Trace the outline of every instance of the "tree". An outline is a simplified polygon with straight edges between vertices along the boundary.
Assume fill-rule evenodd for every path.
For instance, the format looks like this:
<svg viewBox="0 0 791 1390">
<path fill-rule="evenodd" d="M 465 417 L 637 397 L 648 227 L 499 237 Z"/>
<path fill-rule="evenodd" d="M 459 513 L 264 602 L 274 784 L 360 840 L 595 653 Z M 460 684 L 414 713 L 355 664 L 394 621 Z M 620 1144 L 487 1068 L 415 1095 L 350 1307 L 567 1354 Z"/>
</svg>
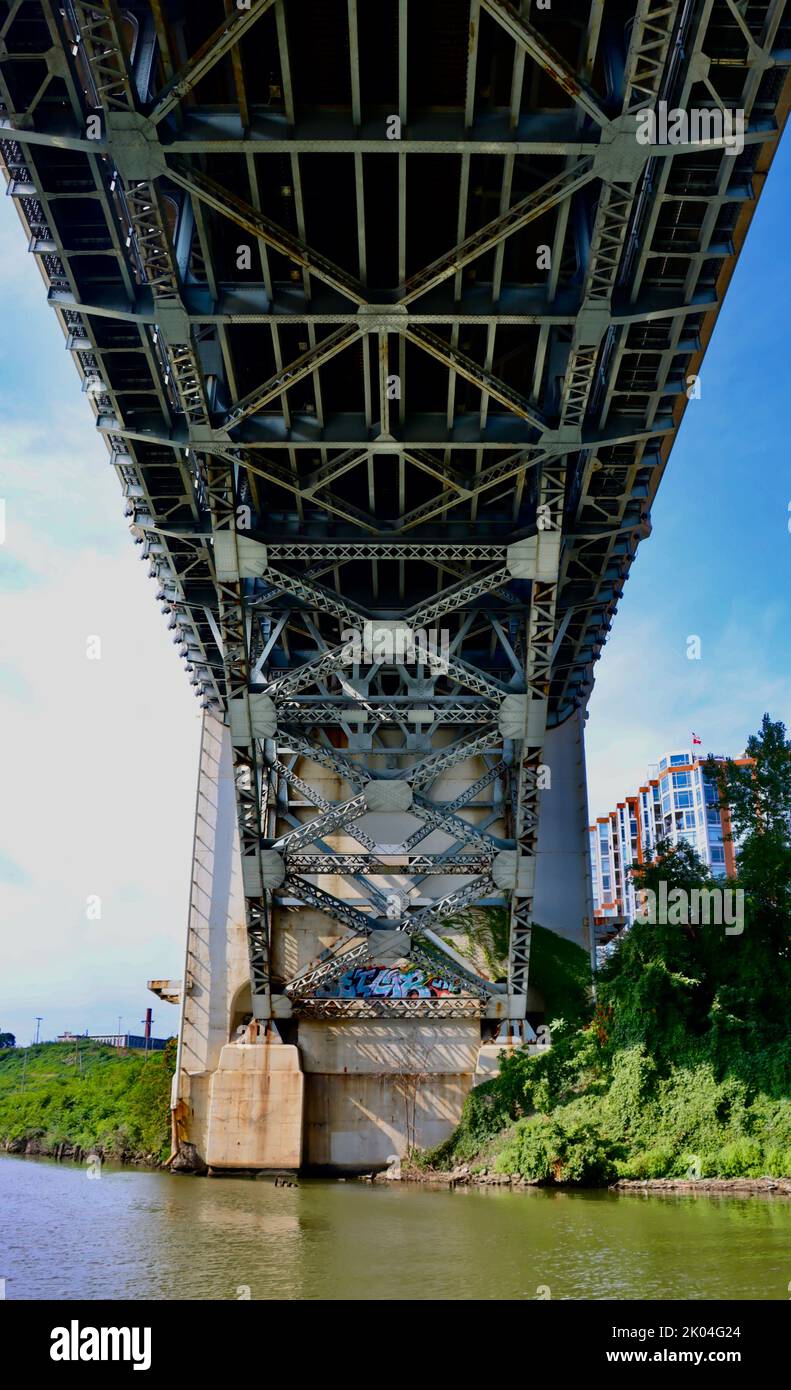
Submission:
<svg viewBox="0 0 791 1390">
<path fill-rule="evenodd" d="M 16 1039 L 14 1034 L 10 1032 L 0 1032 L 0 1048 L 16 1048 Z"/>
<path fill-rule="evenodd" d="M 626 934 L 615 953 L 600 971 L 599 1006 L 612 1017 L 612 1038 L 618 1045 L 639 1042 L 656 1047 L 664 1039 L 670 1049 L 691 1033 L 699 1033 L 708 1027 L 708 1016 L 717 989 L 724 934 L 721 927 L 638 919 Z M 689 843 L 683 840 L 676 845 L 664 840 L 657 842 L 654 859 L 630 870 L 638 894 L 644 890 L 661 902 L 663 886 L 667 901 L 678 888 L 690 896 L 693 890 L 710 890 L 714 884 L 707 868 Z"/>
<path fill-rule="evenodd" d="M 720 808 L 730 812 L 737 862 L 737 883 L 745 892 L 745 930 L 740 951 L 731 955 L 724 993 L 730 1012 L 762 1029 L 783 1027 L 791 991 L 791 746 L 784 724 L 764 714 L 759 732 L 749 738 L 745 752 L 753 763 L 742 767 L 730 760 L 723 764 L 709 758 L 705 771 L 718 788 Z"/>
</svg>

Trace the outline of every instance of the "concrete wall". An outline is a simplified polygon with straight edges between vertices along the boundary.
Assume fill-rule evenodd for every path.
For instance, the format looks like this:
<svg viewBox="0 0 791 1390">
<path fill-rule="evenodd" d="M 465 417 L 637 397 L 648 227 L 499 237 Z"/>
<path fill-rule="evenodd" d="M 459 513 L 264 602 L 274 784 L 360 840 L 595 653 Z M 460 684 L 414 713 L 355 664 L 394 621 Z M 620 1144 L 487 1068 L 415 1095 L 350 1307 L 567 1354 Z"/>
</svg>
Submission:
<svg viewBox="0 0 791 1390">
<path fill-rule="evenodd" d="M 250 990 L 247 945 L 231 753 L 230 734 L 220 721 L 208 714 L 204 716 L 199 762 L 192 872 L 182 1004 L 179 1056 L 174 1086 L 180 1132 L 205 1157 L 208 1142 L 210 1081 L 220 1062 L 221 1051 L 228 1042 L 240 1010 L 249 1009 Z"/>
<path fill-rule="evenodd" d="M 297 1047 L 270 1043 L 230 1044 L 222 1049 L 218 1070 L 212 1076 L 211 1083 L 206 1161 L 210 1167 L 221 1169 L 300 1169 L 302 1162 L 303 1101 L 304 1084 Z"/>
<path fill-rule="evenodd" d="M 580 711 L 555 728 L 547 730 L 542 760 L 550 768 L 551 787 L 540 792 L 540 811 L 536 863 L 536 881 L 533 912 L 536 922 L 561 936 L 571 939 L 590 953 L 592 949 L 593 914 L 589 855 L 587 787 L 584 748 L 584 713 Z"/>
<path fill-rule="evenodd" d="M 366 1168 L 384 1165 L 393 1155 L 403 1157 L 411 1147 L 432 1147 L 447 1138 L 459 1120 L 464 1099 L 474 1083 L 480 1049 L 480 1026 L 477 1020 L 441 1020 L 430 1022 L 402 1018 L 374 1020 L 302 1021 L 298 1030 L 305 1080 L 304 1164 L 308 1167 Z"/>
</svg>

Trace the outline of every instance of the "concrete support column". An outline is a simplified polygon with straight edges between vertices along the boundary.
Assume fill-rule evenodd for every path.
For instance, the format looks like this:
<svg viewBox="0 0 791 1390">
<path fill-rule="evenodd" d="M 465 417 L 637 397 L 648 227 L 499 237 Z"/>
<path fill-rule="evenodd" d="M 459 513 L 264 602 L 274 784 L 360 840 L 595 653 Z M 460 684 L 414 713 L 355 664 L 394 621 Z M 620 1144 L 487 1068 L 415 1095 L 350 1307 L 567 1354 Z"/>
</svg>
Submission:
<svg viewBox="0 0 791 1390">
<path fill-rule="evenodd" d="M 202 1157 L 206 1151 L 210 1075 L 218 1066 L 223 1046 L 228 1043 L 235 1012 L 251 1008 L 244 906 L 229 730 L 213 714 L 204 714 L 199 761 L 191 883 L 178 1058 L 173 1095 L 179 1139 L 193 1144 Z"/>
<path fill-rule="evenodd" d="M 560 725 L 547 730 L 542 757 L 550 772 L 551 785 L 540 792 L 540 811 L 537 837 L 534 918 L 541 926 L 573 941 L 594 956 L 592 892 L 588 834 L 588 806 L 584 743 L 584 712 L 579 710 Z"/>
<path fill-rule="evenodd" d="M 282 1044 L 278 1033 L 250 1029 L 244 1042 L 236 1042 L 237 1026 L 251 1015 L 252 1003 L 243 882 L 235 798 L 231 732 L 221 721 L 207 713 L 204 717 L 200 751 L 190 901 L 178 1061 L 173 1094 L 176 1136 L 181 1156 L 176 1166 L 208 1166 L 224 1169 L 298 1168 L 302 1162 L 303 1084 L 298 1048 Z"/>
</svg>

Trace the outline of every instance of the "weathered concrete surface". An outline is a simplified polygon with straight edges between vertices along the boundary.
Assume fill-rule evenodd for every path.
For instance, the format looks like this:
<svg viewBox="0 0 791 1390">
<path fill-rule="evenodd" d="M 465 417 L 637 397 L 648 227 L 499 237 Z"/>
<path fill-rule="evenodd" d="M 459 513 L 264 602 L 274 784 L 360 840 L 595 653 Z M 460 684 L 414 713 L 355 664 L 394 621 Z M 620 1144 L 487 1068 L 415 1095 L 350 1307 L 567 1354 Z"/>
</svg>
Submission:
<svg viewBox="0 0 791 1390">
<path fill-rule="evenodd" d="M 558 726 L 547 731 L 541 756 L 551 772 L 551 786 L 540 792 L 540 812 L 536 859 L 534 920 L 547 929 L 572 940 L 593 956 L 593 909 L 589 859 L 588 805 L 585 764 L 583 711 L 579 711 Z"/>
<path fill-rule="evenodd" d="M 476 1019 L 419 1020 L 407 1018 L 361 1020 L 345 1019 L 330 1022 L 303 1020 L 299 1026 L 299 1044 L 305 1072 L 326 1074 L 397 1073 L 409 1072 L 435 1074 L 458 1073 L 471 1074 L 475 1071 L 480 1043 L 480 1025 Z"/>
<path fill-rule="evenodd" d="M 433 1074 L 422 1080 L 418 1075 L 359 1074 L 306 1075 L 305 1128 L 304 1162 L 306 1167 L 365 1169 L 385 1166 L 392 1156 L 404 1157 L 412 1147 L 432 1147 L 447 1138 L 458 1121 L 464 1100 L 472 1085 L 473 1073 L 449 1075 Z"/>
<path fill-rule="evenodd" d="M 304 1086 L 297 1047 L 293 1046 L 265 1044 L 230 1044 L 223 1047 L 218 1068 L 211 1079 L 206 1160 L 211 1168 L 271 1169 L 300 1169 L 302 1161 L 303 1102 Z"/>
<path fill-rule="evenodd" d="M 298 1032 L 306 1084 L 304 1161 L 307 1167 L 363 1168 L 384 1165 L 394 1155 L 402 1157 L 415 1147 L 432 1147 L 446 1139 L 458 1122 L 465 1098 L 473 1084 L 480 1045 L 480 1025 L 476 1019 L 424 1021 L 399 1018 L 375 1020 L 302 1021 Z"/>
<path fill-rule="evenodd" d="M 202 1160 L 206 1158 L 211 1076 L 219 1065 L 221 1052 L 251 1007 L 246 929 L 229 732 L 219 720 L 206 713 L 203 724 L 198 779 L 192 873 L 181 1017 L 179 1053 L 173 1091 L 179 1139 L 193 1144 Z"/>
</svg>

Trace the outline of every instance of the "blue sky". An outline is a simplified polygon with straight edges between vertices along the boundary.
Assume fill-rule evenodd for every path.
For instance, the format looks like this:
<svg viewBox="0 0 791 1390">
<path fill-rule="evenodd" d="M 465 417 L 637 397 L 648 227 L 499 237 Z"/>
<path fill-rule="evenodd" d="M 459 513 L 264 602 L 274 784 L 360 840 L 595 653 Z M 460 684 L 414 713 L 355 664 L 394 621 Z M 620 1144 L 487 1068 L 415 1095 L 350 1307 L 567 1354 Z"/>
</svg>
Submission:
<svg viewBox="0 0 791 1390">
<path fill-rule="evenodd" d="M 791 203 L 791 143 L 786 135 L 778 151 L 705 358 L 701 374 L 701 399 L 690 401 L 652 512 L 653 535 L 640 546 L 608 643 L 598 664 L 587 729 L 590 815 L 602 815 L 644 780 L 647 766 L 670 748 L 688 748 L 692 729 L 703 739 L 703 751 L 739 753 L 765 712 L 791 723 L 791 389 L 788 321 L 791 308 L 791 260 L 787 251 Z M 700 637 L 700 660 L 687 659 L 687 638 Z"/>
<path fill-rule="evenodd" d="M 153 596 L 154 586 L 128 535 L 120 491 L 91 417 L 9 198 L 0 198 L 0 495 L 6 499 L 6 539 L 0 550 L 0 739 L 2 778 L 0 841 L 0 1025 L 28 1043 L 42 1014 L 42 1036 L 81 1030 L 137 1029 L 145 1008 L 153 1002 L 157 1034 L 174 1030 L 177 1011 L 146 994 L 147 978 L 182 976 L 200 713 Z M 777 156 L 704 364 L 701 400 L 691 401 L 653 512 L 654 535 L 642 545 L 597 673 L 587 729 L 591 815 L 601 814 L 638 785 L 664 750 L 687 746 L 693 728 L 713 752 L 739 752 L 765 710 L 791 723 L 791 576 L 788 317 L 791 304 L 791 261 L 786 250 L 791 208 L 791 142 Z M 86 660 L 87 638 L 102 639 L 101 661 Z M 700 637 L 701 660 L 687 660 L 687 640 Z M 101 897 L 101 919 L 88 919 L 87 900 Z"/>
</svg>

